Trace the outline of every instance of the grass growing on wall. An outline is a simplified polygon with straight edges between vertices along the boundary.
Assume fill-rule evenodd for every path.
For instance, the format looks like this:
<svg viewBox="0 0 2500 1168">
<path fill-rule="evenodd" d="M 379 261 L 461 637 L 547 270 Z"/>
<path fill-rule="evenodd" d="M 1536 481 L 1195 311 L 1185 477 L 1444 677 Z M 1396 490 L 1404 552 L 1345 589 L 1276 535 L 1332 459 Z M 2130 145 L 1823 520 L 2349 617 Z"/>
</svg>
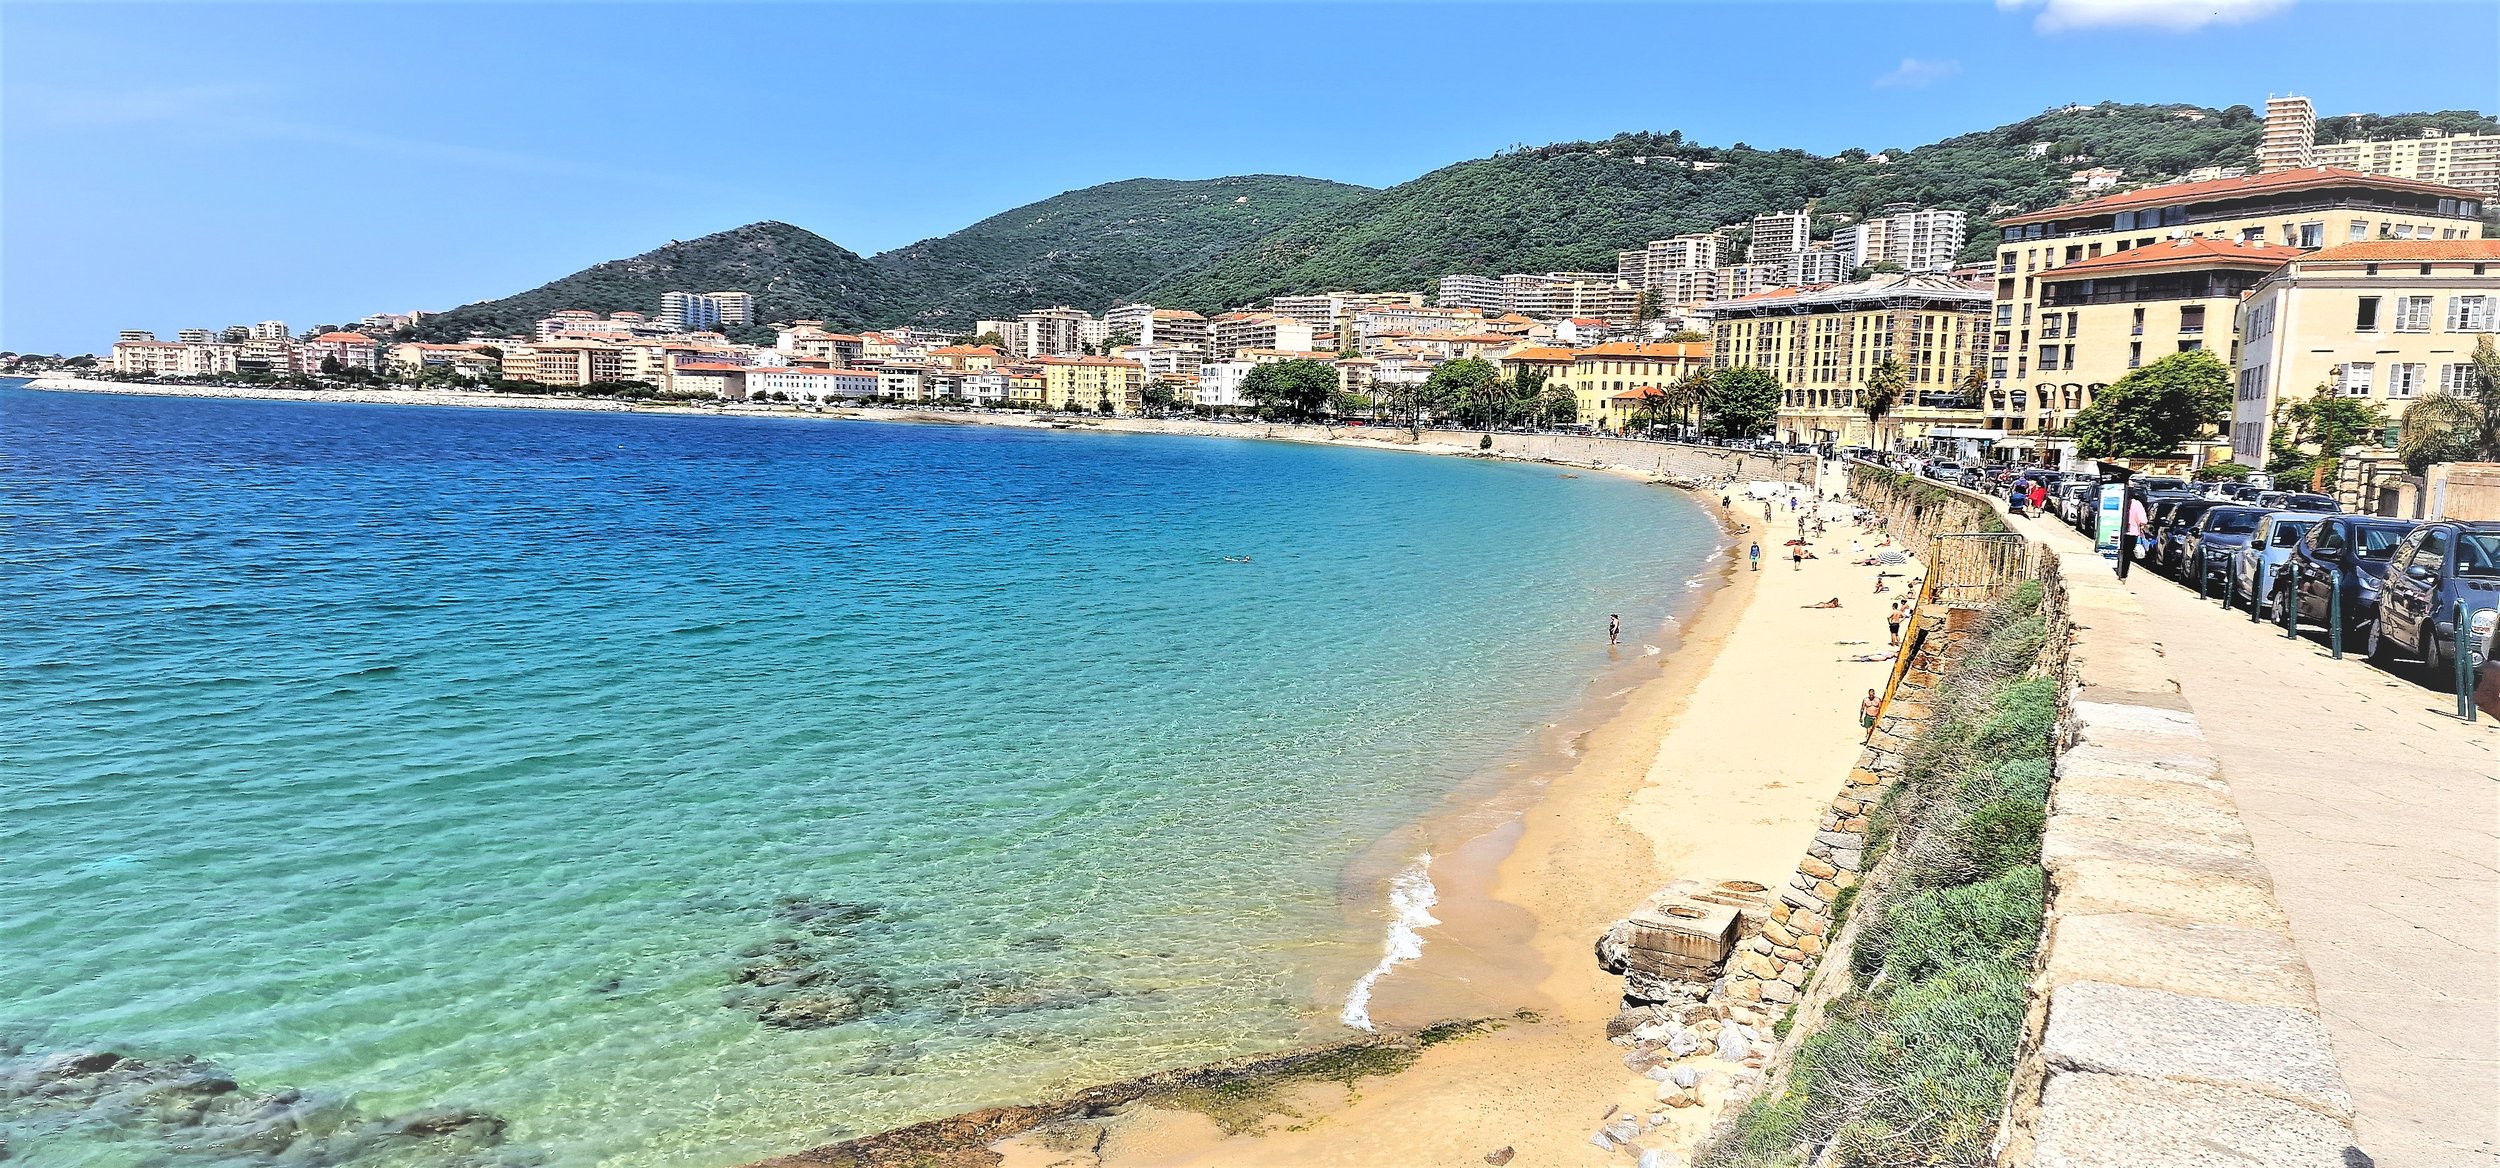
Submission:
<svg viewBox="0 0 2500 1168">
<path fill-rule="evenodd" d="M 1870 484 L 1907 498 L 1913 515 L 1932 515 L 1949 511 L 1957 514 L 1956 521 L 1931 523 L 1930 528 L 1940 532 L 2010 533 L 2012 529 L 1994 508 L 1955 490 L 1922 478 L 1865 463 L 1851 463 L 1849 469 L 1853 493 L 1862 498 L 1871 498 Z"/>
<path fill-rule="evenodd" d="M 2054 679 L 2026 676 L 2046 638 L 2040 587 L 2027 583 L 1989 609 L 1974 647 L 1943 676 L 1934 717 L 1904 760 L 1904 770 L 1870 820 L 1868 864 L 1884 882 L 1850 954 L 1853 988 L 1831 1003 L 1818 1029 L 1800 1043 L 1782 1091 L 1755 1099 L 1696 1159 L 1697 1168 L 1764 1168 L 1811 1163 L 1853 1168 L 1905 1165 L 1984 1166 L 2022 1032 L 2026 984 L 2043 929 L 2045 886 L 2039 851 L 2050 782 L 2050 738 L 2057 697 Z"/>
</svg>

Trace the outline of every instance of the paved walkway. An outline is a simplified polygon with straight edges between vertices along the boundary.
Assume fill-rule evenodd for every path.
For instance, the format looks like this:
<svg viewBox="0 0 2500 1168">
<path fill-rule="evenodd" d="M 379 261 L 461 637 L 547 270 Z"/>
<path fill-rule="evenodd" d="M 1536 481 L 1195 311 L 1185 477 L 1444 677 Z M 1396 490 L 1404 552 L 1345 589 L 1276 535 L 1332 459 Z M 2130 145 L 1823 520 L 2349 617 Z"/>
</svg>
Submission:
<svg viewBox="0 0 2500 1168">
<path fill-rule="evenodd" d="M 2488 717 L 2471 726 L 2455 718 L 2453 697 L 2370 667 L 2353 650 L 2336 662 L 2313 633 L 2295 641 L 2140 568 L 2128 580 L 2215 753 L 2315 979 L 2335 1053 L 2356 1103 L 2359 1144 L 2383 1168 L 2500 1165 L 2500 724 Z M 2055 519 L 2016 519 L 2015 527 L 2064 551 L 2087 551 L 2090 543 Z"/>
</svg>

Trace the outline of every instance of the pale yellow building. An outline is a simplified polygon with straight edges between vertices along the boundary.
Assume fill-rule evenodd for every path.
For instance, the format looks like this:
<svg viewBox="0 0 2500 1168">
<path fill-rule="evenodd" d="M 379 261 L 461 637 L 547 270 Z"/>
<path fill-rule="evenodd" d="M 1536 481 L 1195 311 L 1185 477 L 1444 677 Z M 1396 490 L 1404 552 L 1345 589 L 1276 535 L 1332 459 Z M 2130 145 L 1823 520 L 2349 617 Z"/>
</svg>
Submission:
<svg viewBox="0 0 2500 1168">
<path fill-rule="evenodd" d="M 1043 406 L 1049 409 L 1073 409 L 1085 412 L 1137 413 L 1142 409 L 1146 370 L 1140 362 L 1113 358 L 1091 357 L 1040 357 L 1033 362 L 1042 372 Z"/>
<path fill-rule="evenodd" d="M 2350 141 L 2318 144 L 2315 149 L 2317 164 L 2470 189 L 2487 200 L 2500 196 L 2500 135 L 2476 134 L 2448 134 L 2433 129 L 2413 138 Z"/>
<path fill-rule="evenodd" d="M 2500 305 L 2500 240 L 2369 241 L 2329 248 L 2291 260 L 2254 286 L 2239 307 L 2240 350 L 2230 437 L 2235 461 L 2261 465 L 2282 404 L 2310 396 L 2322 384 L 2340 395 L 2377 402 L 2393 423 L 2411 401 L 2431 393 L 2471 393 L 2476 338 L 2493 332 Z"/>
<path fill-rule="evenodd" d="M 1572 350 L 1570 367 L 1549 377 L 1549 386 L 1558 382 L 1574 395 L 1578 423 L 1619 432 L 1631 417 L 1631 410 L 1617 398 L 1647 388 L 1663 389 L 1712 367 L 1713 346 L 1707 342 L 1616 342 Z"/>
<path fill-rule="evenodd" d="M 2481 198 L 2472 191 L 2409 180 L 2317 167 L 2299 167 L 2271 173 L 2145 188 L 2001 219 L 1988 356 L 1989 402 L 2004 401 L 2006 412 L 1992 417 L 1989 425 L 2017 434 L 2055 427 L 2068 413 L 2062 392 L 2045 407 L 2029 392 L 2024 410 L 2014 410 L 2012 390 L 2036 388 L 2038 346 L 2045 343 L 2040 300 L 2042 281 L 2053 271 L 2115 253 L 2186 238 L 2257 242 L 2305 250 L 2372 239 L 2472 239 L 2480 237 Z M 2060 368 L 2056 384 L 2069 382 Z"/>
<path fill-rule="evenodd" d="M 1777 377 L 1784 390 L 1777 431 L 1784 441 L 1891 448 L 1930 437 L 1938 428 L 1976 429 L 1982 420 L 1977 404 L 1968 398 L 1965 385 L 1979 365 L 1986 334 L 1989 292 L 1945 275 L 1888 274 L 1861 282 L 1820 289 L 1779 289 L 1709 305 L 1719 368 L 1756 367 Z M 1876 369 L 1887 359 L 1899 362 L 1907 384 L 1878 427 L 1864 413 L 1865 390 Z"/>
<path fill-rule="evenodd" d="M 2242 296 L 2268 274 L 2308 252 L 2275 244 L 2206 237 L 2189 237 L 2108 254 L 2042 274 L 2029 380 L 1990 386 L 1985 406 L 1990 425 L 2013 430 L 2061 429 L 2103 388 L 2145 364 L 2179 352 L 2210 349 L 2227 367 L 2237 358 L 2235 315 Z"/>
</svg>

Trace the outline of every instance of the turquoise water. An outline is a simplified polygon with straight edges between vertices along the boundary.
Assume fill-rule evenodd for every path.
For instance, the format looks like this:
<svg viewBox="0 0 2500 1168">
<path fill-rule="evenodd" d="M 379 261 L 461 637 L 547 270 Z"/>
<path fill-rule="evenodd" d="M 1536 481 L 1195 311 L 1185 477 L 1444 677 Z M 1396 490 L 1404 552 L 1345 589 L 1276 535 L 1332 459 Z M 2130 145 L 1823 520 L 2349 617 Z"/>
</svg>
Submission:
<svg viewBox="0 0 2500 1168">
<path fill-rule="evenodd" d="M 967 1107 L 1335 1033 L 1344 984 L 1379 952 L 1386 912 L 1346 912 L 1348 865 L 1579 702 L 1607 665 L 1605 614 L 1647 631 L 1673 611 L 1716 542 L 1703 513 L 1670 490 L 1544 468 L 1244 441 L 919 426 L 89 396 L 0 389 L 0 574 L 11 612 L 0 672 L 0 1056 L 0 1083 L 49 1052 L 104 1047 L 151 1060 L 141 1079 L 193 1057 L 240 1084 L 214 1105 L 295 1087 L 358 1123 L 437 1106 L 491 1113 L 507 1125 L 486 1159 L 567 1165 L 720 1165 Z M 86 1087 L 45 1104 L 0 1099 L 0 1125 L 19 1164 L 275 1163 L 270 1140 L 207 1147 Z M 328 1156 L 448 1160 L 457 1142 L 378 1142 Z"/>
</svg>

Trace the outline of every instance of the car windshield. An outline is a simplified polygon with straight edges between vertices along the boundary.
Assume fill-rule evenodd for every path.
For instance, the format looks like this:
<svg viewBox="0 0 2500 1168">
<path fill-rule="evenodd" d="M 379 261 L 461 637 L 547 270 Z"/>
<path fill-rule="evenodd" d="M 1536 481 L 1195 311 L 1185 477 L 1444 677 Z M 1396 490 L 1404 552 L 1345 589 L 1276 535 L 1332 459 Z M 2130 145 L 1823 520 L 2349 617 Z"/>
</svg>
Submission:
<svg viewBox="0 0 2500 1168">
<path fill-rule="evenodd" d="M 2254 531 L 2260 517 L 2256 512 L 2232 511 L 2212 515 L 2208 530 L 2215 533 L 2228 534 L 2245 534 Z"/>
<path fill-rule="evenodd" d="M 2314 526 L 2314 522 L 2289 522 L 2278 520 L 2272 529 L 2272 545 L 2278 547 L 2290 547 L 2297 544 L 2301 536 Z"/>
<path fill-rule="evenodd" d="M 2357 528 L 2355 532 L 2359 542 L 2361 557 L 2371 559 L 2384 559 L 2391 555 L 2395 546 L 2402 541 L 2406 533 L 2405 528 L 2393 526 L 2368 526 Z"/>
<path fill-rule="evenodd" d="M 2500 577 L 2500 532 L 2461 532 L 2461 539 L 2457 552 L 2457 572 L 2459 576 Z"/>
</svg>

